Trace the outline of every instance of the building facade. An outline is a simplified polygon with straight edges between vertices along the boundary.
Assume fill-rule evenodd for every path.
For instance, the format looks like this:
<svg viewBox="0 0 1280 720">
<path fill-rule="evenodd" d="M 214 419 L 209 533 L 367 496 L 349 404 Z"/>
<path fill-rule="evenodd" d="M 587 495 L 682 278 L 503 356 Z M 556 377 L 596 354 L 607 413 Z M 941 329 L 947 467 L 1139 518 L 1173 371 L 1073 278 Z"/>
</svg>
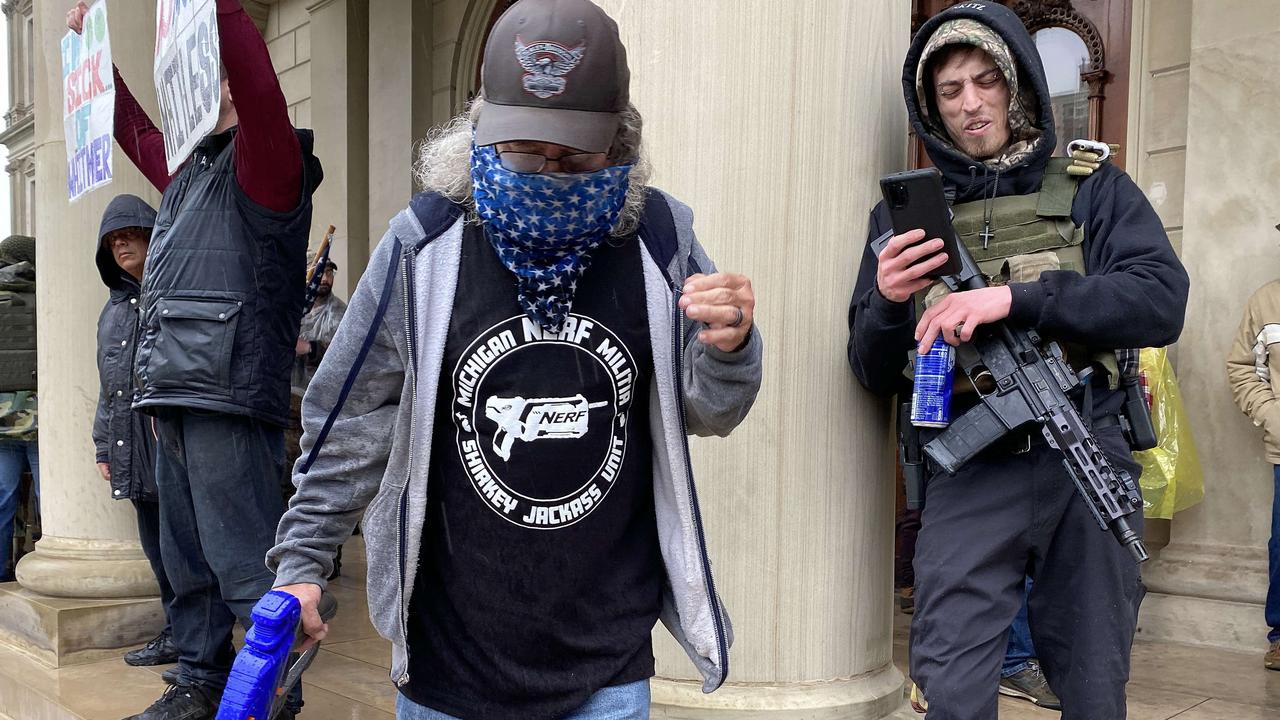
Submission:
<svg viewBox="0 0 1280 720">
<path fill-rule="evenodd" d="M 4 115 L 4 129 L 0 131 L 0 144 L 8 148 L 8 160 L 5 170 L 10 178 L 11 229 L 13 233 L 34 236 L 36 229 L 34 222 L 34 208 L 36 195 L 34 161 L 34 33 L 33 0 L 6 0 L 0 7 L 6 18 L 8 33 L 8 81 L 10 105 Z"/>
<path fill-rule="evenodd" d="M 654 700 L 658 718 L 887 718 L 901 712 L 903 678 L 891 662 L 891 570 L 894 490 L 889 408 L 858 388 L 845 362 L 846 313 L 879 175 L 904 168 L 911 158 L 899 79 L 913 19 L 909 1 L 702 2 L 598 0 L 619 21 L 632 63 L 633 100 L 645 116 L 645 140 L 656 169 L 654 182 L 694 207 L 700 236 L 722 266 L 752 276 L 760 302 L 757 315 L 767 341 L 765 384 L 749 421 L 729 439 L 694 446 L 713 559 L 737 635 L 730 684 L 704 697 L 682 652 L 660 631 Z M 1270 486 L 1259 436 L 1232 404 L 1222 363 L 1244 299 L 1277 272 L 1274 203 L 1280 140 L 1272 69 L 1280 47 L 1280 18 L 1245 0 L 1134 0 L 1118 10 L 1129 13 L 1131 46 L 1123 67 L 1128 90 L 1107 100 L 1127 108 L 1127 137 L 1103 139 L 1125 143 L 1127 169 L 1151 198 L 1193 275 L 1192 306 L 1176 358 L 1208 478 L 1205 503 L 1148 532 L 1157 554 L 1144 574 L 1150 589 L 1140 631 L 1152 637 L 1240 648 L 1261 648 Z M 65 30 L 63 2 L 7 2 L 14 104 L 7 116 L 12 172 L 34 181 L 14 184 L 15 229 L 26 228 L 41 241 L 39 292 L 44 538 L 18 568 L 18 584 L 0 587 L 0 640 L 56 666 L 91 660 L 150 637 L 160 608 L 126 508 L 111 502 L 96 474 L 89 434 L 97 387 L 92 353 L 68 351 L 88 346 L 104 294 L 89 255 L 100 211 L 115 192 L 157 196 L 118 152 L 112 186 L 67 205 L 57 54 L 27 50 L 54 47 Z M 349 294 L 387 223 L 414 191 L 410 172 L 415 142 L 463 108 L 477 88 L 479 59 L 488 27 L 509 0 L 250 0 L 245 3 L 263 30 L 296 126 L 313 128 L 326 179 L 316 195 L 313 231 L 336 224 L 337 292 Z M 152 115 L 149 43 L 116 43 L 115 61 Z M 112 37 L 150 38 L 154 30 L 153 3 L 110 0 Z M 1066 0 L 1017 3 L 1060 10 Z"/>
</svg>

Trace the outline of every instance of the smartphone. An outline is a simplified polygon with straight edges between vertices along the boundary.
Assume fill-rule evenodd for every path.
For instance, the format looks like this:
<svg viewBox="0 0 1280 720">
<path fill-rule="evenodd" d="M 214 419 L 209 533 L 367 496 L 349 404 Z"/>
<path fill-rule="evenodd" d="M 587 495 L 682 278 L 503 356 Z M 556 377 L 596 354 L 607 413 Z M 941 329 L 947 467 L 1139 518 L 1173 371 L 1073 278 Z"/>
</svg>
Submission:
<svg viewBox="0 0 1280 720">
<path fill-rule="evenodd" d="M 881 178 L 880 183 L 883 196 L 891 217 L 895 236 L 917 229 L 922 229 L 926 232 L 920 243 L 940 237 L 944 242 L 943 251 L 947 253 L 948 259 L 944 264 L 930 272 L 928 276 L 935 277 L 958 274 L 962 269 L 959 254 L 956 250 L 960 241 L 951 224 L 952 213 L 945 197 L 939 171 L 935 168 L 924 168 L 889 175 Z M 929 255 L 916 262 L 922 262 L 933 256 Z"/>
</svg>

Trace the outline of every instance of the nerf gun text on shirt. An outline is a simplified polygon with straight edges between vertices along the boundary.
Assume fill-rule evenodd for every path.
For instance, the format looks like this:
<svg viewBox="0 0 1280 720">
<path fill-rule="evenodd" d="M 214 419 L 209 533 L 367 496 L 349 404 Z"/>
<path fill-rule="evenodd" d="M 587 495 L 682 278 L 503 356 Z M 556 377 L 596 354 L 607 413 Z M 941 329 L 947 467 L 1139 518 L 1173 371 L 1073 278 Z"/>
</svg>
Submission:
<svg viewBox="0 0 1280 720">
<path fill-rule="evenodd" d="M 553 398 L 491 397 L 486 402 L 486 417 L 495 422 L 499 428 L 493 439 L 493 450 L 505 460 L 509 460 L 513 442 L 518 439 L 527 443 L 542 439 L 579 438 L 587 434 L 590 410 L 607 406 L 607 402 L 588 402 L 586 398 L 579 394 L 574 396 Z"/>
</svg>

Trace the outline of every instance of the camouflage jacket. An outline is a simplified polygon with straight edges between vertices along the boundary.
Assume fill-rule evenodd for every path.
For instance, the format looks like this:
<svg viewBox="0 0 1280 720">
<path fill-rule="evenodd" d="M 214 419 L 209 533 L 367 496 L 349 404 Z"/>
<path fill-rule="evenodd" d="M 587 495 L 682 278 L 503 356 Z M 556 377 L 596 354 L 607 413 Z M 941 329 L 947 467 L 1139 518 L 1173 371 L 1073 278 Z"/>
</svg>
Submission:
<svg viewBox="0 0 1280 720">
<path fill-rule="evenodd" d="M 0 441 L 6 440 L 31 441 L 37 439 L 37 394 L 33 391 L 19 391 L 15 392 L 0 393 Z"/>
</svg>

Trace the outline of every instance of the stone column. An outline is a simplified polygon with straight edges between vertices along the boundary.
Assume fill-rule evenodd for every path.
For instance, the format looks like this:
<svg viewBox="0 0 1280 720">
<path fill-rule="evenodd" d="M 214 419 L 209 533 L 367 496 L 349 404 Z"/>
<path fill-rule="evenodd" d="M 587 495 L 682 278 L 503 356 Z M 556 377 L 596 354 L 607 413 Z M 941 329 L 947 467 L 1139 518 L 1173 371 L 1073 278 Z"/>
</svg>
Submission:
<svg viewBox="0 0 1280 720">
<path fill-rule="evenodd" d="M 311 116 L 317 152 L 324 166 L 325 179 L 314 197 L 315 212 L 311 236 L 318 239 L 329 222 L 337 227 L 331 256 L 339 266 L 335 283 L 341 295 L 349 297 L 364 270 L 370 251 L 368 205 L 368 63 L 369 57 L 368 0 L 319 0 L 309 4 L 311 49 Z"/>
<path fill-rule="evenodd" d="M 411 171 L 414 143 L 423 138 L 431 124 L 430 112 L 432 65 L 432 5 L 422 0 L 378 0 L 369 4 L 368 17 L 369 36 L 377 39 L 368 46 L 368 65 L 371 75 L 368 90 L 368 126 L 371 130 L 368 140 L 368 215 L 370 246 L 374 246 L 386 231 L 391 218 L 406 206 L 415 189 Z"/>
<path fill-rule="evenodd" d="M 107 295 L 93 260 L 94 244 L 103 208 L 116 193 L 131 192 L 155 202 L 159 198 L 117 148 L 113 183 L 71 204 L 66 195 L 66 159 L 61 107 L 62 87 L 58 45 L 65 28 L 66 3 L 40 2 L 35 9 L 36 218 L 39 231 L 37 265 L 43 538 L 17 566 L 18 588 L 10 584 L 0 591 L 0 642 L 20 646 L 53 665 L 89 660 L 150 638 L 164 622 L 155 579 L 138 543 L 134 510 L 128 502 L 114 500 L 95 467 L 91 431 L 99 389 L 95 356 L 96 320 Z M 136 40 L 154 37 L 154 4 L 112 1 L 109 18 L 116 63 L 155 117 L 151 75 L 151 42 Z"/>
<path fill-rule="evenodd" d="M 765 381 L 751 417 L 729 438 L 697 441 L 694 462 L 715 572 L 736 632 L 729 683 L 705 696 L 687 659 L 662 630 L 655 635 L 659 679 L 653 684 L 655 718 L 879 719 L 901 713 L 903 677 L 891 662 L 891 570 L 894 514 L 893 457 L 887 407 L 859 388 L 846 361 L 846 316 L 880 175 L 905 168 L 907 130 L 899 77 L 909 38 L 909 2 L 769 2 L 758 0 L 735 3 L 604 0 L 600 4 L 619 22 L 631 63 L 632 97 L 645 119 L 645 141 L 655 168 L 654 183 L 692 205 L 700 237 L 721 269 L 746 273 L 753 279 L 765 344 Z"/>
<path fill-rule="evenodd" d="M 1260 6 L 1241 0 L 1224 2 L 1197 0 L 1192 3 L 1190 84 L 1187 139 L 1186 198 L 1182 253 L 1192 282 L 1184 331 L 1178 345 L 1179 378 L 1205 473 L 1206 495 L 1203 503 L 1173 518 L 1170 544 L 1142 572 L 1151 593 L 1144 602 L 1141 629 L 1144 636 L 1242 649 L 1264 649 L 1266 632 L 1262 607 L 1267 585 L 1266 547 L 1270 528 L 1272 469 L 1263 456 L 1262 434 L 1234 406 L 1223 364 L 1250 293 L 1275 278 L 1277 245 L 1275 195 L 1280 136 L 1272 119 L 1280 110 L 1280 101 L 1272 91 L 1274 59 L 1280 51 L 1280 19 Z M 1231 142 L 1244 136 L 1249 142 Z"/>
</svg>

